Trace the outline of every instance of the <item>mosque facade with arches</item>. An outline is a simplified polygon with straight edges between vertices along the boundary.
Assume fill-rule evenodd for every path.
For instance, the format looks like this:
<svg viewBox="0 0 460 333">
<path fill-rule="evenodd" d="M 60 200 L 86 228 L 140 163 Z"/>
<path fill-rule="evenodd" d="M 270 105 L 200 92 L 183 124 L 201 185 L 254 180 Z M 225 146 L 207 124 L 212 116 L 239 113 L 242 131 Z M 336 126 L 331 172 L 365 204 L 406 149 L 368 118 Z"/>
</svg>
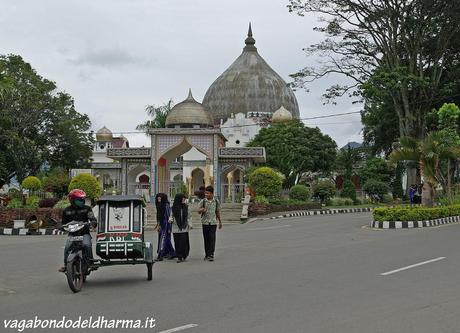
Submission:
<svg viewBox="0 0 460 333">
<path fill-rule="evenodd" d="M 114 192 L 124 194 L 141 194 L 148 200 L 158 192 L 163 192 L 171 195 L 184 190 L 191 196 L 202 186 L 213 185 L 217 196 L 226 202 L 240 201 L 244 191 L 244 174 L 248 167 L 265 162 L 265 148 L 245 146 L 263 128 L 274 122 L 282 122 L 299 118 L 299 108 L 295 95 L 285 82 L 266 62 L 258 53 L 250 25 L 242 54 L 209 86 L 202 103 L 195 100 L 190 89 L 186 99 L 173 107 L 168 114 L 165 128 L 152 129 L 148 133 L 151 139 L 151 147 L 129 147 L 129 142 L 124 136 L 114 137 L 110 130 L 105 127 L 97 131 L 92 160 L 92 172 L 99 180 L 105 192 Z"/>
</svg>

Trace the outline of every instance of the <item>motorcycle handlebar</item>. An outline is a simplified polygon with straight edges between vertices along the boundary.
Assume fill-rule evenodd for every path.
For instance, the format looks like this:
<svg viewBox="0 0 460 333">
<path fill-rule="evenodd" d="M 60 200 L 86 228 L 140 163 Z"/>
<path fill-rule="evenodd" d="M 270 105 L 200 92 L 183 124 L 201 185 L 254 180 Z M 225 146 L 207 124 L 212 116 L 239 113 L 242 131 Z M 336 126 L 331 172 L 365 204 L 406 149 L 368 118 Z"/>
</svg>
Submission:
<svg viewBox="0 0 460 333">
<path fill-rule="evenodd" d="M 65 224 L 63 224 L 60 228 L 60 230 L 65 230 L 65 228 L 71 225 L 77 225 L 75 224 L 86 225 L 91 225 L 91 222 L 89 221 L 85 222 L 81 221 L 72 221 L 70 222 L 69 222 Z"/>
</svg>

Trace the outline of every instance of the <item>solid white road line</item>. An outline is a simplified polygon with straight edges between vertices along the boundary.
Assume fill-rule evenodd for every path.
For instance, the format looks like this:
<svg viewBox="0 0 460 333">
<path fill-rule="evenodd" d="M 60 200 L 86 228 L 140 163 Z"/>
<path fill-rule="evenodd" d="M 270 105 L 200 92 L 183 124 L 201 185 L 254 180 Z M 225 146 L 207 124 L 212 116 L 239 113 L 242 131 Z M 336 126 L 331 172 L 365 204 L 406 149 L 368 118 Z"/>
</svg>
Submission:
<svg viewBox="0 0 460 333">
<path fill-rule="evenodd" d="M 430 263 L 431 263 L 445 259 L 447 258 L 445 257 L 439 257 L 433 259 L 418 263 L 408 266 L 404 267 L 394 270 L 383 273 L 382 273 L 379 275 L 385 276 L 399 272 L 406 270 L 423 265 Z"/>
<path fill-rule="evenodd" d="M 292 225 L 283 225 L 281 226 L 266 227 L 258 228 L 251 228 L 246 230 L 250 230 L 255 231 L 262 230 L 266 230 L 277 229 L 289 227 Z"/>
<path fill-rule="evenodd" d="M 187 329 L 196 327 L 199 325 L 195 324 L 189 324 L 174 328 L 159 332 L 160 333 L 171 333 L 176 332 Z"/>
</svg>

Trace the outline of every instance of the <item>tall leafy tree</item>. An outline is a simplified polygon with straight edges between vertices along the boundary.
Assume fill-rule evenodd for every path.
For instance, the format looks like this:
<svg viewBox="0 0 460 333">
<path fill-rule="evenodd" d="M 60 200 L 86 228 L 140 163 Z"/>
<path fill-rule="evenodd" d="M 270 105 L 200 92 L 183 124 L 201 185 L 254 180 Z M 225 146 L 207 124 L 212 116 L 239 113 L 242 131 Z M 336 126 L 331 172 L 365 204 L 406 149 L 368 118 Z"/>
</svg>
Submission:
<svg viewBox="0 0 460 333">
<path fill-rule="evenodd" d="M 399 139 L 399 127 L 398 118 L 392 106 L 385 103 L 368 101 L 364 106 L 364 108 L 361 114 L 361 119 L 363 126 L 363 133 L 364 145 L 368 147 L 370 155 L 378 155 L 383 154 L 387 157 L 391 152 L 393 147 L 393 143 Z"/>
<path fill-rule="evenodd" d="M 61 166 L 67 168 L 84 165 L 90 156 L 92 140 L 90 133 L 84 133 L 90 129 L 90 122 L 88 116 L 78 113 L 75 109 L 72 97 L 66 93 L 58 91 L 55 83 L 42 77 L 27 63 L 19 55 L 0 55 L 0 74 L 8 84 L 0 99 L 0 163 L 0 187 L 15 177 L 20 181 L 30 174 L 36 174 L 42 165 L 46 163 L 52 166 Z"/>
<path fill-rule="evenodd" d="M 136 126 L 137 131 L 138 130 L 147 132 L 149 129 L 160 128 L 166 128 L 166 119 L 168 114 L 172 108 L 174 104 L 171 98 L 167 103 L 159 106 L 152 105 L 148 105 L 145 110 L 148 116 L 152 118 Z"/>
<path fill-rule="evenodd" d="M 268 128 L 263 128 L 248 145 L 253 147 L 257 146 L 266 148 L 267 165 L 280 171 L 285 177 L 285 186 L 289 188 L 297 183 L 302 175 L 306 173 L 320 173 L 327 174 L 332 170 L 336 156 L 336 143 L 327 135 L 322 134 L 318 128 L 312 128 L 306 127 L 303 123 L 296 121 L 291 122 L 276 124 Z"/>
<path fill-rule="evenodd" d="M 351 80 L 351 84 L 335 85 L 328 89 L 325 96 L 329 99 L 349 93 L 364 96 L 367 90 L 372 90 L 372 94 L 380 100 L 389 99 L 399 119 L 401 136 L 420 138 L 424 136 L 424 115 L 431 110 L 434 102 L 453 92 L 455 88 L 446 70 L 454 65 L 458 65 L 459 58 L 457 37 L 460 32 L 460 3 L 456 1 L 434 0 L 323 0 L 290 0 L 289 9 L 302 15 L 310 12 L 322 15 L 324 25 L 315 29 L 325 34 L 326 39 L 306 49 L 309 54 L 322 55 L 322 65 L 317 68 L 305 68 L 294 75 L 295 83 L 299 86 L 333 73 L 344 75 Z"/>
<path fill-rule="evenodd" d="M 353 201 L 356 201 L 356 192 L 355 187 L 352 181 L 352 177 L 357 174 L 357 170 L 365 157 L 365 151 L 361 148 L 353 148 L 348 145 L 340 149 L 338 153 L 335 165 L 335 169 L 343 178 L 343 182 L 342 189 L 339 196 L 353 199 Z"/>
<path fill-rule="evenodd" d="M 365 114 L 370 111 L 387 115 L 381 119 L 388 123 L 393 116 L 397 118 L 398 137 L 408 137 L 421 140 L 426 134 L 426 115 L 442 101 L 451 99 L 458 93 L 459 81 L 460 43 L 457 37 L 460 32 L 460 1 L 429 0 L 290 0 L 289 10 L 302 16 L 308 13 L 313 13 L 319 15 L 323 24 L 315 29 L 325 36 L 324 40 L 305 49 L 309 55 L 319 56 L 321 60 L 318 66 L 305 68 L 293 75 L 294 83 L 297 87 L 305 87 L 308 83 L 332 74 L 344 76 L 347 80 L 345 84 L 335 84 L 327 89 L 324 96 L 329 100 L 346 95 L 354 97 L 368 104 Z M 367 138 L 379 143 L 387 154 L 389 142 L 394 133 L 387 133 L 374 126 L 376 136 Z M 408 168 L 408 182 L 414 182 L 415 172 L 414 168 Z"/>
</svg>

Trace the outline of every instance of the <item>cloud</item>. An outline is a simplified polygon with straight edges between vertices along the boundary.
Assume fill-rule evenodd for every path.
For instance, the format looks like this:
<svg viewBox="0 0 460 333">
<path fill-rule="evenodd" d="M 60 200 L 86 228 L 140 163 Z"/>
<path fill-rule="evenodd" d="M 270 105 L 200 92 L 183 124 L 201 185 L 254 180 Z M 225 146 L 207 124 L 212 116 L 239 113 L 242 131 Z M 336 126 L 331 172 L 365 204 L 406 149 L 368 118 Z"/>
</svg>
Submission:
<svg viewBox="0 0 460 333">
<path fill-rule="evenodd" d="M 142 57 L 135 56 L 124 50 L 117 48 L 107 49 L 93 50 L 81 55 L 74 59 L 68 59 L 72 64 L 79 65 L 86 65 L 96 67 L 108 68 L 110 69 L 123 67 L 131 65 L 143 67 L 149 64 L 151 61 L 150 59 L 146 59 Z"/>
</svg>

